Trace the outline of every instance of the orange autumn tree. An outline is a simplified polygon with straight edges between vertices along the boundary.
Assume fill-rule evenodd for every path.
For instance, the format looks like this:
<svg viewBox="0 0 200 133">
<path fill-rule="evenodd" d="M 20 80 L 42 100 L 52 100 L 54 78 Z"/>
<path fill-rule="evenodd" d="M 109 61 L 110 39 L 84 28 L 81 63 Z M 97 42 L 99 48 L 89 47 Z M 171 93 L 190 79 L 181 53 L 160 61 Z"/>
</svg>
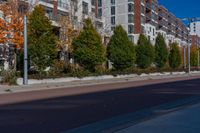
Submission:
<svg viewBox="0 0 200 133">
<path fill-rule="evenodd" d="M 19 3 L 18 0 L 9 0 L 8 2 L 3 4 L 0 6 L 0 10 L 2 11 L 4 18 L 3 20 L 2 18 L 1 27 L 2 27 L 1 30 L 3 31 L 1 37 L 3 38 L 1 39 L 3 43 L 7 42 L 11 42 L 11 43 L 15 44 L 16 48 L 22 48 L 23 46 L 24 41 L 23 36 L 23 14 L 19 12 L 18 11 L 19 7 Z M 4 37 L 4 38 L 2 37 L 3 35 Z"/>
<path fill-rule="evenodd" d="M 15 47 L 17 48 L 22 48 L 24 43 L 23 30 L 23 15 L 25 14 L 20 13 L 18 9 L 19 9 L 19 4 L 18 0 L 9 0 L 8 7 L 9 5 L 10 11 L 10 21 L 9 28 L 11 36 L 10 41 L 17 46 Z"/>
<path fill-rule="evenodd" d="M 3 5 L 0 5 L 0 15 L 1 13 L 0 22 L 0 42 L 1 44 L 5 44 L 8 40 L 7 38 L 8 30 L 8 24 L 6 20 L 6 15 L 4 14 L 6 14 L 8 10 L 7 6 Z"/>
<path fill-rule="evenodd" d="M 7 28 L 5 22 L 3 18 L 0 18 L 0 43 L 3 44 L 5 43 L 7 39 L 6 38 L 7 31 L 6 28 Z"/>
</svg>

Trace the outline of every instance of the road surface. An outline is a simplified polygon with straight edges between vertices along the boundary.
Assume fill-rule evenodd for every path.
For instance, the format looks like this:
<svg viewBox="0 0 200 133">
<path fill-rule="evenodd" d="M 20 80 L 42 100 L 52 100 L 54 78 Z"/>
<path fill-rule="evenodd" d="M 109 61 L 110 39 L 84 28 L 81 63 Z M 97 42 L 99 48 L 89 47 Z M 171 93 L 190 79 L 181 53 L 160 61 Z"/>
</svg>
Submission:
<svg viewBox="0 0 200 133">
<path fill-rule="evenodd" d="M 18 93 L 14 94 L 0 95 L 0 129 L 0 133 L 14 133 L 12 132 L 21 133 L 57 133 L 65 131 L 85 125 L 122 115 L 153 107 L 178 100 L 190 98 L 194 96 L 200 96 L 200 78 L 188 80 L 167 83 L 163 83 L 148 85 L 131 87 L 131 84 L 137 84 L 134 82 L 129 82 L 125 88 L 126 83 L 119 83 L 115 85 L 119 88 L 115 90 L 109 89 L 106 91 L 99 92 L 87 93 L 72 95 L 65 96 L 64 93 L 67 93 L 67 89 L 64 88 L 61 90 L 52 90 L 33 92 Z M 49 94 L 55 93 L 56 97 L 41 100 L 37 100 L 31 101 L 31 99 L 25 103 L 23 100 L 27 97 L 31 97 L 37 94 L 38 96 L 45 95 Z M 109 88 L 109 85 L 95 85 L 93 86 L 89 86 L 79 87 L 79 89 L 94 89 Z M 12 100 L 12 98 L 17 100 L 21 98 L 22 102 L 10 104 L 2 104 L 1 101 Z M 57 97 L 57 91 L 63 93 L 62 97 Z M 120 89 L 120 85 L 122 86 Z"/>
</svg>

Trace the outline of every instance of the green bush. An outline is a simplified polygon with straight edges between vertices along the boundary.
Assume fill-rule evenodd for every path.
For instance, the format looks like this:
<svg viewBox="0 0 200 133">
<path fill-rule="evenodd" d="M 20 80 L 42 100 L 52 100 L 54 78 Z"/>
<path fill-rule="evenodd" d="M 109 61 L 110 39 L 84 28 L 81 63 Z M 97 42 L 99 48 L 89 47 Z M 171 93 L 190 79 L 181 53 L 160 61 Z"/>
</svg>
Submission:
<svg viewBox="0 0 200 133">
<path fill-rule="evenodd" d="M 159 33 L 156 39 L 155 48 L 155 66 L 156 64 L 157 68 L 161 68 L 165 67 L 166 64 L 168 60 L 168 54 L 169 54 L 168 52 L 167 45 L 166 45 L 164 37 Z"/>
<path fill-rule="evenodd" d="M 121 70 L 129 68 L 133 66 L 135 62 L 135 50 L 134 45 L 128 38 L 127 32 L 124 30 L 122 26 L 117 26 L 114 31 L 114 33 L 110 40 L 110 41 L 107 48 L 107 55 L 109 60 L 113 63 L 113 67 L 117 70 Z"/>
<path fill-rule="evenodd" d="M 196 46 L 192 45 L 191 47 L 191 51 L 190 60 L 191 66 L 197 66 L 198 64 L 198 50 Z"/>
<path fill-rule="evenodd" d="M 171 48 L 169 56 L 169 63 L 170 67 L 174 69 L 179 67 L 181 64 L 181 55 L 180 50 L 177 43 L 173 43 L 172 45 L 171 43 Z"/>
<path fill-rule="evenodd" d="M 150 42 L 146 37 L 146 36 L 141 34 L 138 41 L 138 44 L 136 48 L 136 62 L 139 68 L 145 69 L 149 67 L 150 67 L 153 62 L 154 58 L 154 48 Z"/>
<path fill-rule="evenodd" d="M 17 75 L 16 77 L 17 74 L 15 70 L 1 70 L 0 73 L 1 80 L 0 81 L 2 84 L 17 85 Z"/>
<path fill-rule="evenodd" d="M 89 71 L 82 68 L 75 68 L 77 69 L 73 69 L 70 73 L 70 76 L 80 78 L 86 77 L 90 75 L 90 72 Z"/>
<path fill-rule="evenodd" d="M 66 68 L 65 69 L 65 65 L 64 61 L 56 60 L 53 62 L 52 68 L 51 66 L 51 70 L 50 70 L 52 75 L 56 75 L 64 73 L 64 72 Z"/>
<path fill-rule="evenodd" d="M 50 20 L 45 16 L 45 12 L 43 7 L 41 6 L 36 6 L 33 11 L 29 16 L 28 30 L 28 34 L 29 46 L 28 44 L 29 52 L 30 64 L 36 69 L 39 74 L 42 74 L 44 70 L 48 67 L 50 67 L 54 60 L 57 56 L 57 51 L 56 47 L 57 39 L 54 33 L 53 32 L 53 28 Z"/>
<path fill-rule="evenodd" d="M 88 70 L 92 72 L 94 72 L 97 65 L 102 65 L 106 60 L 106 50 L 104 46 L 101 41 L 101 38 L 97 31 L 95 29 L 90 19 L 86 19 L 85 22 L 83 30 L 79 35 L 78 37 L 74 39 L 72 43 L 73 51 L 73 55 L 76 63 L 77 63 L 86 70 Z"/>
<path fill-rule="evenodd" d="M 96 76 L 102 75 L 107 73 L 107 71 L 104 65 L 99 65 L 95 67 L 95 72 Z"/>
</svg>

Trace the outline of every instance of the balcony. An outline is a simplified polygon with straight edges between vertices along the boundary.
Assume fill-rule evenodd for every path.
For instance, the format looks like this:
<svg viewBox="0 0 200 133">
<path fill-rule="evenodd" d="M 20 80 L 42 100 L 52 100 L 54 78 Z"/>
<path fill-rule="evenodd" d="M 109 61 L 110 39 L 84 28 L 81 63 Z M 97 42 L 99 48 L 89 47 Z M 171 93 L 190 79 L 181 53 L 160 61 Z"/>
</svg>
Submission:
<svg viewBox="0 0 200 133">
<path fill-rule="evenodd" d="M 69 9 L 69 5 L 67 3 L 59 2 L 58 3 L 58 7 L 63 8 L 68 10 Z"/>
<path fill-rule="evenodd" d="M 159 12 L 158 14 L 159 18 L 164 18 L 165 16 L 166 15 L 162 12 Z"/>
<path fill-rule="evenodd" d="M 41 5 L 49 7 L 53 8 L 54 2 L 53 0 L 38 0 L 42 3 L 39 4 L 43 4 Z M 62 9 L 67 10 L 69 10 L 69 4 L 67 3 L 62 2 L 58 2 L 56 3 L 59 10 L 59 7 L 62 11 Z"/>
<path fill-rule="evenodd" d="M 167 22 L 166 21 L 162 19 L 163 20 L 160 20 L 158 21 L 159 25 L 166 26 Z"/>
<path fill-rule="evenodd" d="M 151 4 L 150 3 L 146 3 L 146 12 L 150 12 L 152 9 Z"/>
<path fill-rule="evenodd" d="M 58 24 L 60 20 L 61 16 L 57 15 L 55 16 L 51 13 L 47 13 L 45 14 L 49 19 L 50 20 L 52 21 L 52 25 L 56 27 L 59 27 L 59 24 Z"/>
<path fill-rule="evenodd" d="M 146 14 L 146 21 L 147 23 L 152 20 L 152 18 L 151 13 L 147 13 L 149 14 Z"/>
</svg>

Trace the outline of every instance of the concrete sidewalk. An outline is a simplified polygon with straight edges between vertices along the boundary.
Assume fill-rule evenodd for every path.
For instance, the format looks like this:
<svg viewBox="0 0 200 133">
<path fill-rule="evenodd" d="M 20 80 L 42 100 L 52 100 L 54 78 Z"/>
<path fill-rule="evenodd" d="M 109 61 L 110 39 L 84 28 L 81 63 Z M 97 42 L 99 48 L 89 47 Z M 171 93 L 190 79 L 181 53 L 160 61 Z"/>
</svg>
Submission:
<svg viewBox="0 0 200 133">
<path fill-rule="evenodd" d="M 146 85 L 157 83 L 161 83 L 177 81 L 193 79 L 198 78 L 200 78 L 200 73 L 192 73 L 190 74 L 180 74 L 174 75 L 176 74 L 170 75 L 160 76 L 156 75 L 152 75 L 136 76 L 133 77 L 129 76 L 125 76 L 122 78 L 115 78 L 105 79 L 91 80 L 75 81 L 58 83 L 38 84 L 28 85 L 14 86 L 4 85 L 0 85 L 0 94 L 4 94 L 20 92 L 34 91 L 61 88 L 77 87 L 86 86 L 96 85 L 105 84 L 112 84 L 119 83 L 132 82 L 136 82 L 140 81 L 141 83 L 137 84 L 139 85 L 137 86 Z M 152 82 L 155 80 L 157 82 Z M 153 81 L 149 83 L 148 83 L 149 81 Z M 147 82 L 144 82 L 145 81 Z"/>
<path fill-rule="evenodd" d="M 196 104 L 196 105 L 191 106 L 181 110 L 164 115 L 154 119 L 143 122 L 133 126 L 131 126 L 116 132 L 117 133 L 199 133 L 200 131 L 200 104 Z"/>
</svg>

